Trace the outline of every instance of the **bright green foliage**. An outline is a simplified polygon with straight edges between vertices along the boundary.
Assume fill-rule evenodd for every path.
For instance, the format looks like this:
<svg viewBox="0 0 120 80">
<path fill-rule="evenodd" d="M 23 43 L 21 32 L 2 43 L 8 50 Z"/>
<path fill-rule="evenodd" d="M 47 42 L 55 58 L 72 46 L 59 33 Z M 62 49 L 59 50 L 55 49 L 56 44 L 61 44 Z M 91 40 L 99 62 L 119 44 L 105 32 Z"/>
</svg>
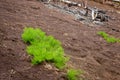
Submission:
<svg viewBox="0 0 120 80">
<path fill-rule="evenodd" d="M 43 39 L 44 36 L 45 38 L 45 33 L 39 29 L 27 28 L 25 28 L 24 31 L 23 35 L 22 33 L 22 38 L 25 42 L 29 42 L 30 43 L 34 41 L 35 40 L 39 40 Z"/>
<path fill-rule="evenodd" d="M 60 41 L 56 40 L 54 37 L 50 36 L 46 36 L 44 32 L 42 30 L 38 29 L 29 28 L 25 28 L 23 34 L 22 33 L 22 38 L 24 42 L 29 42 L 31 45 L 27 47 L 27 53 L 31 55 L 32 56 L 33 56 L 32 60 L 32 64 L 35 64 L 33 65 L 41 63 L 44 61 L 47 61 L 54 62 L 56 67 L 61 69 L 64 68 L 65 65 L 68 59 L 68 58 L 64 56 L 64 51 L 61 45 Z"/>
<path fill-rule="evenodd" d="M 81 80 L 77 78 L 79 77 L 78 76 L 83 73 L 82 71 L 73 69 L 69 69 L 67 72 L 67 76 L 68 80 Z"/>
<path fill-rule="evenodd" d="M 108 43 L 113 43 L 120 42 L 120 39 L 114 37 L 109 35 L 106 33 L 102 31 L 99 31 L 98 34 L 104 38 Z"/>
</svg>

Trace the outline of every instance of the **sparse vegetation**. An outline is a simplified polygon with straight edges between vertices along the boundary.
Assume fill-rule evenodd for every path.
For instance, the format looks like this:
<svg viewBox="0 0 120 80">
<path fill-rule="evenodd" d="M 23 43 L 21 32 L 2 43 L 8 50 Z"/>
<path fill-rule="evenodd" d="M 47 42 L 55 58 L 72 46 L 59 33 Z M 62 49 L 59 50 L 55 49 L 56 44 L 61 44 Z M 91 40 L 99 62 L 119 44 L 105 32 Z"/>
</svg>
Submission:
<svg viewBox="0 0 120 80">
<path fill-rule="evenodd" d="M 68 62 L 68 57 L 65 57 L 64 55 L 64 51 L 61 45 L 60 41 L 56 40 L 54 37 L 50 36 L 46 36 L 45 33 L 46 32 L 41 31 L 43 30 L 30 28 L 25 28 L 23 34 L 22 33 L 22 38 L 25 43 L 29 43 L 30 44 L 27 48 L 27 53 L 32 56 L 32 64 L 34 65 L 39 64 L 45 61 L 53 62 L 57 68 L 62 69 L 65 67 L 67 60 Z M 78 76 L 83 73 L 81 72 L 83 71 L 74 70 L 76 69 L 68 69 L 66 75 L 68 80 L 78 80 Z"/>
<path fill-rule="evenodd" d="M 99 31 L 98 34 L 104 38 L 108 43 L 113 43 L 120 42 L 120 39 L 114 37 L 109 35 L 105 32 L 103 31 Z"/>
<path fill-rule="evenodd" d="M 54 37 L 50 36 L 46 36 L 45 33 L 46 32 L 41 31 L 43 30 L 30 28 L 25 28 L 23 33 L 22 36 L 23 41 L 27 43 L 31 43 L 30 44 L 27 48 L 27 53 L 32 56 L 33 56 L 32 61 L 32 63 L 33 65 L 41 63 L 44 61 L 47 61 L 54 62 L 55 66 L 60 69 L 64 68 L 66 63 L 68 60 L 68 58 L 64 56 L 64 51 L 62 47 L 61 48 L 61 44 L 60 41 L 56 40 Z"/>
<path fill-rule="evenodd" d="M 70 69 L 67 71 L 67 76 L 68 80 L 78 80 L 78 78 L 80 74 L 84 73 L 80 70 Z M 79 79 L 79 80 L 83 80 L 81 79 Z"/>
</svg>

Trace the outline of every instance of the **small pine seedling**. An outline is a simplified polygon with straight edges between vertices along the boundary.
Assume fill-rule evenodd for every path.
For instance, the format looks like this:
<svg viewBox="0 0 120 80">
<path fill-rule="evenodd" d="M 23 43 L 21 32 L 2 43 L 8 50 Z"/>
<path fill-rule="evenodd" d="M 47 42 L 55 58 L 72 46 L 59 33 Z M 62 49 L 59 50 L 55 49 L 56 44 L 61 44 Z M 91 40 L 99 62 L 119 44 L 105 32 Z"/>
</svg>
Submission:
<svg viewBox="0 0 120 80">
<path fill-rule="evenodd" d="M 98 34 L 104 38 L 108 43 L 113 43 L 120 42 L 120 39 L 114 37 L 109 35 L 105 32 L 103 31 L 99 31 Z"/>
<path fill-rule="evenodd" d="M 32 56 L 33 56 L 32 60 L 32 64 L 35 65 L 43 62 L 44 61 L 49 61 L 54 63 L 57 68 L 61 69 L 65 67 L 66 63 L 68 60 L 68 58 L 64 56 L 64 51 L 61 45 L 60 41 L 56 40 L 53 36 L 47 36 L 46 37 L 45 32 L 41 31 L 43 30 L 30 28 L 25 28 L 23 33 L 22 36 L 23 41 L 27 43 L 27 42 L 31 44 L 27 47 L 27 53 Z"/>
<path fill-rule="evenodd" d="M 67 76 L 68 80 L 78 80 L 80 74 L 81 75 L 83 72 L 81 70 L 69 69 L 67 72 Z"/>
</svg>

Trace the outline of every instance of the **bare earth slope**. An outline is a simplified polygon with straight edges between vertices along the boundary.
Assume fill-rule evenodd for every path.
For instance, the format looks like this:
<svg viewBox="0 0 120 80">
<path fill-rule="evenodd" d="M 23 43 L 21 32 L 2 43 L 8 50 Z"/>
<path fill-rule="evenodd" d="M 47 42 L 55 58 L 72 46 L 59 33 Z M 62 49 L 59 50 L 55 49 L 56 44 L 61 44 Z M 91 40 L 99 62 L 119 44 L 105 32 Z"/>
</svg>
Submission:
<svg viewBox="0 0 120 80">
<path fill-rule="evenodd" d="M 53 69 L 49 69 L 44 66 L 46 64 L 35 66 L 31 66 L 30 62 L 27 55 L 25 51 L 26 47 L 21 38 L 22 30 L 23 32 L 24 27 L 29 26 L 41 28 L 44 31 L 49 35 L 53 35 L 56 38 L 62 42 L 62 46 L 63 46 L 65 50 L 65 54 L 71 57 L 69 64 L 79 69 L 81 69 L 85 71 L 85 73 L 82 77 L 86 80 L 120 80 L 120 43 L 107 43 L 104 39 L 97 35 L 97 32 L 102 30 L 118 38 L 120 38 L 120 14 L 114 12 L 114 9 L 110 10 L 111 9 L 109 6 L 105 6 L 105 10 L 109 9 L 109 13 L 107 14 L 111 15 L 112 19 L 108 22 L 107 22 L 105 26 L 95 26 L 89 27 L 91 26 L 84 25 L 78 21 L 74 20 L 72 16 L 58 12 L 58 11 L 47 8 L 44 4 L 35 0 L 0 0 L 0 80 L 57 80 L 60 76 L 59 72 Z M 98 3 L 94 3 L 97 7 L 102 8 L 102 5 L 100 4 L 97 6 Z"/>
</svg>

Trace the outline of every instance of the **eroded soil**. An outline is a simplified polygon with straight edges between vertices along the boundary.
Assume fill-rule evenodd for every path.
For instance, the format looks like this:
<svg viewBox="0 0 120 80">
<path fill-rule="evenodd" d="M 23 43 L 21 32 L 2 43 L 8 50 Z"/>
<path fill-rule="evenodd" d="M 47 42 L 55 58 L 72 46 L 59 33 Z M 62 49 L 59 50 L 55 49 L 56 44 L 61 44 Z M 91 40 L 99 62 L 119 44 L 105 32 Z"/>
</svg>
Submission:
<svg viewBox="0 0 120 80">
<path fill-rule="evenodd" d="M 79 21 L 75 20 L 73 16 L 62 13 L 56 10 L 47 8 L 44 4 L 35 0 L 0 0 L 0 80 L 58 80 L 62 74 L 62 72 L 57 70 L 53 67 L 54 68 L 49 68 L 45 67 L 46 63 L 44 63 L 41 65 L 36 66 L 32 66 L 28 57 L 29 57 L 26 53 L 25 48 L 26 50 L 26 44 L 22 41 L 21 37 L 24 27 L 29 26 L 40 28 L 48 34 L 46 35 L 51 35 L 62 42 L 62 46 L 64 47 L 65 53 L 67 55 L 71 57 L 69 64 L 69 65 L 73 66 L 78 69 L 82 69 L 85 72 L 82 77 L 86 80 L 120 80 L 120 43 L 108 43 L 102 38 L 98 35 L 97 36 L 97 32 L 102 30 L 115 37 L 120 38 L 120 14 L 115 9 L 108 6 L 93 2 L 88 3 L 92 6 L 95 5 L 96 7 L 109 11 L 106 13 L 112 17 L 107 23 L 106 21 L 104 26 L 99 25 L 91 26 L 91 27 L 81 23 Z M 60 79 L 63 80 L 65 79 Z"/>
</svg>

